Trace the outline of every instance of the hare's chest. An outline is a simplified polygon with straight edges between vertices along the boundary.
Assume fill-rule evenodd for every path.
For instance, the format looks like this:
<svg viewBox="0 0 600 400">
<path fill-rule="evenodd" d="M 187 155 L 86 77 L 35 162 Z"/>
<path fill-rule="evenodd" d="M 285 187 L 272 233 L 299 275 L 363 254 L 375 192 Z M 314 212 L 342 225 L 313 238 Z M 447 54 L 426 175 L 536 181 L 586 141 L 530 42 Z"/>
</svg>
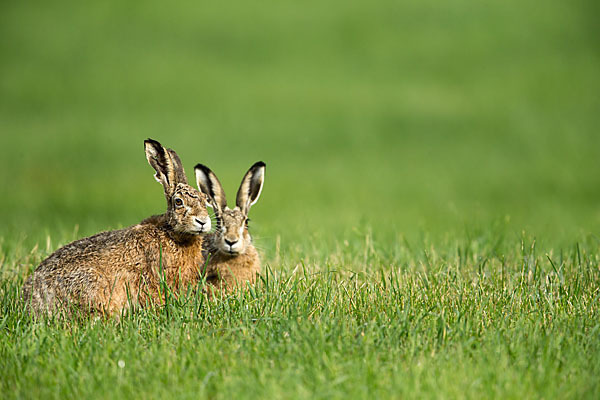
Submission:
<svg viewBox="0 0 600 400">
<path fill-rule="evenodd" d="M 194 284 L 198 281 L 203 263 L 203 258 L 200 249 L 186 248 L 180 246 L 168 252 L 163 252 L 159 269 L 159 274 L 168 282 L 175 287 L 184 286 L 190 284 Z"/>
<path fill-rule="evenodd" d="M 164 267 L 170 269 L 183 269 L 196 268 L 203 263 L 204 258 L 200 246 L 174 246 L 169 252 L 165 252 L 162 257 L 164 261 Z"/>
</svg>

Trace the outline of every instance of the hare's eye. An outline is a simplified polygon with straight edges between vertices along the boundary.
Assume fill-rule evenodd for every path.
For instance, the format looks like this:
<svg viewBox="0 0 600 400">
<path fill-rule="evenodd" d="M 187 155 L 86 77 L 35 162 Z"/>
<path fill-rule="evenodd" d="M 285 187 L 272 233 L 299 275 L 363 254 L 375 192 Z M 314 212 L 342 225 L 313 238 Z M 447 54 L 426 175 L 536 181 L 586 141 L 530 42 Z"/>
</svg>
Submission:
<svg viewBox="0 0 600 400">
<path fill-rule="evenodd" d="M 180 198 L 175 198 L 174 201 L 175 206 L 178 207 L 182 207 L 183 205 L 183 200 Z"/>
<path fill-rule="evenodd" d="M 248 225 L 250 221 L 250 220 L 248 217 L 245 221 L 245 225 L 248 226 Z"/>
</svg>

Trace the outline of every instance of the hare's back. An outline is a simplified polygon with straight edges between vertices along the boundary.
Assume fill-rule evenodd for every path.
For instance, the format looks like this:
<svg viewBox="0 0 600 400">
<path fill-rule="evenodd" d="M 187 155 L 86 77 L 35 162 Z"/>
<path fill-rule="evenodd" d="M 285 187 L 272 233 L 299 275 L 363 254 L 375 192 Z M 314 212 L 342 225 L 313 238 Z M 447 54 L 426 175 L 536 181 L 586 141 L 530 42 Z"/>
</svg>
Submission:
<svg viewBox="0 0 600 400">
<path fill-rule="evenodd" d="M 143 234 L 133 227 L 119 230 L 102 232 L 95 235 L 77 240 L 58 249 L 43 261 L 35 272 L 62 270 L 68 270 L 85 268 L 89 266 L 107 267 L 114 266 L 124 262 L 129 257 L 138 258 L 140 255 L 140 244 Z"/>
<path fill-rule="evenodd" d="M 135 276 L 139 277 L 148 257 L 147 250 L 148 244 L 155 241 L 151 233 L 152 227 L 139 229 L 135 226 L 127 229 L 104 232 L 72 242 L 58 249 L 43 261 L 29 278 L 24 287 L 24 296 L 25 300 L 38 298 L 42 302 L 53 302 L 55 297 L 71 302 L 74 297 L 83 300 L 93 301 L 100 292 L 104 293 L 117 281 L 123 281 Z"/>
</svg>

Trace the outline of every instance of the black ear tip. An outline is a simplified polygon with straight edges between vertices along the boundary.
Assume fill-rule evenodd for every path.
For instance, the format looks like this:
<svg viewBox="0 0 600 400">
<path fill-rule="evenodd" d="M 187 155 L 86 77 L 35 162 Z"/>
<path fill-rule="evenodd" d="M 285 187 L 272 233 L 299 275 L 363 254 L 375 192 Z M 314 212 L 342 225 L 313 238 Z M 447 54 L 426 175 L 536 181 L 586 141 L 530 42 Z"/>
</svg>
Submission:
<svg viewBox="0 0 600 400">
<path fill-rule="evenodd" d="M 259 161 L 255 163 L 251 168 L 261 168 L 259 167 L 265 168 L 266 166 L 266 165 L 263 161 Z"/>
<path fill-rule="evenodd" d="M 158 148 L 162 149 L 163 147 L 159 142 L 150 138 L 149 138 L 144 141 L 144 145 L 150 145 L 156 148 Z"/>
<path fill-rule="evenodd" d="M 198 169 L 204 172 L 207 172 L 211 170 L 206 166 L 200 163 L 198 163 L 194 168 L 194 169 Z"/>
</svg>

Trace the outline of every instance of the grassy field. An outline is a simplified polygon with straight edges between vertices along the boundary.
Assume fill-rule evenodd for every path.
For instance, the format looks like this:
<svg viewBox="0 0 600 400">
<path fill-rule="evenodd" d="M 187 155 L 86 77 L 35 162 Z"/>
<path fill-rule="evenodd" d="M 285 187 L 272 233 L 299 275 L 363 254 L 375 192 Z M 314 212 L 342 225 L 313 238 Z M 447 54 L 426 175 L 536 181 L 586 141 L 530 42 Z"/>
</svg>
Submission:
<svg viewBox="0 0 600 400">
<path fill-rule="evenodd" d="M 0 5 L 0 284 L 0 392 L 4 398 L 159 398 L 174 394 L 181 398 L 600 398 L 600 95 L 600 27 L 596 20 L 600 8 L 595 1 L 492 1 L 350 1 L 197 3 L 131 2 L 5 2 Z M 31 321 L 19 301 L 22 282 L 49 253 L 77 238 L 133 224 L 165 209 L 162 191 L 144 157 L 142 142 L 149 136 L 178 151 L 189 174 L 199 161 L 214 169 L 232 200 L 243 173 L 258 159 L 268 163 L 263 196 L 251 211 L 251 229 L 264 260 L 264 276 L 252 292 L 210 302 L 194 296 L 170 303 L 165 309 L 136 313 L 118 321 Z"/>
</svg>

